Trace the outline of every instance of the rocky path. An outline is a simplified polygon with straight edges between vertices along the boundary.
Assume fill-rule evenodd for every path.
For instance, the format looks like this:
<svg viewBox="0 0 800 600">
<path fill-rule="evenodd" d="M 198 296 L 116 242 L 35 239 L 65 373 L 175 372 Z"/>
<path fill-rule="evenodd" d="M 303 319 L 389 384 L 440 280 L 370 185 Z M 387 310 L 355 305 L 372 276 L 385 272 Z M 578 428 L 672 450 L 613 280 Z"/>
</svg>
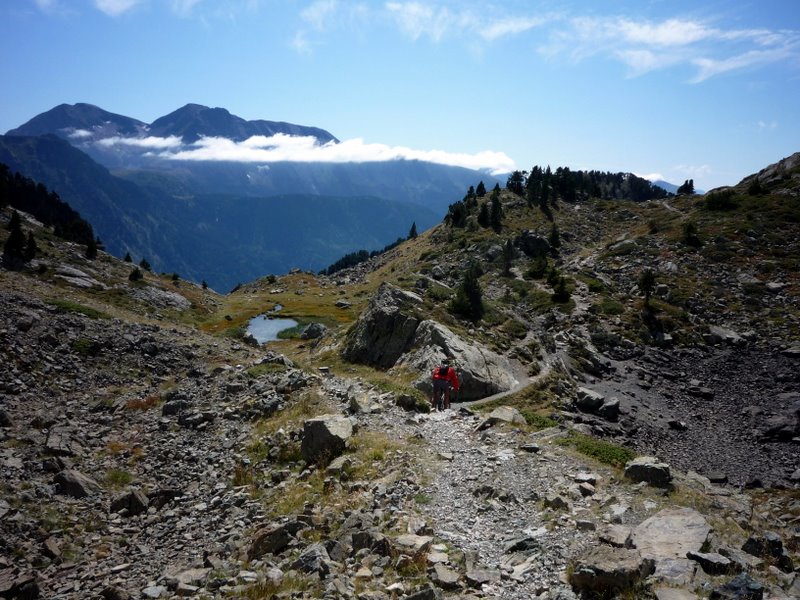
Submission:
<svg viewBox="0 0 800 600">
<path fill-rule="evenodd" d="M 424 511 L 435 536 L 445 541 L 447 546 L 464 552 L 467 583 L 492 597 L 508 599 L 539 598 L 574 598 L 562 579 L 571 559 L 597 539 L 595 515 L 599 506 L 610 497 L 605 490 L 594 497 L 582 494 L 579 482 L 591 481 L 603 488 L 611 490 L 611 473 L 592 471 L 580 460 L 549 443 L 560 433 L 552 431 L 531 435 L 505 427 L 477 430 L 482 420 L 465 410 L 430 414 L 421 425 L 421 432 L 437 459 L 436 471 L 422 487 L 426 500 Z"/>
</svg>

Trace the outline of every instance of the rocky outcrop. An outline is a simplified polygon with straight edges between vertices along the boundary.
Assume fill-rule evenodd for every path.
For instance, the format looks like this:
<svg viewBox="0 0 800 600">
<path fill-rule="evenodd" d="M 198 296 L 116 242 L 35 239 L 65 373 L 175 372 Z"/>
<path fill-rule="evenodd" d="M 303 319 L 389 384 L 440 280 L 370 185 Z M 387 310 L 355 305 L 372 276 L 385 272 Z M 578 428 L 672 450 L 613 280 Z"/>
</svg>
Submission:
<svg viewBox="0 0 800 600">
<path fill-rule="evenodd" d="M 518 384 L 509 360 L 477 343 L 464 340 L 443 325 L 434 321 L 428 320 L 421 322 L 412 341 L 413 350 L 404 355 L 398 363 L 423 374 L 414 383 L 415 387 L 429 395 L 432 390 L 430 375 L 434 368 L 445 358 L 449 359 L 453 367 L 457 370 L 462 385 L 457 399 L 465 401 L 478 399 L 509 390 Z"/>
<path fill-rule="evenodd" d="M 457 370 L 462 384 L 458 400 L 474 400 L 512 389 L 518 382 L 513 373 L 512 365 L 507 359 L 475 342 L 467 342 L 445 326 L 432 320 L 422 320 L 415 310 L 422 300 L 417 295 L 383 283 L 350 331 L 342 355 L 348 361 L 369 364 L 385 368 L 400 364 L 422 374 L 413 385 L 427 394 L 432 392 L 430 373 L 444 358 L 448 358 Z"/>
<path fill-rule="evenodd" d="M 351 362 L 373 365 L 384 368 L 393 366 L 410 345 L 422 318 L 415 313 L 415 309 L 422 301 L 420 297 L 413 293 L 404 291 L 387 283 L 383 283 L 372 298 L 367 308 L 359 317 L 348 334 L 347 341 L 342 353 L 343 358 Z"/>
<path fill-rule="evenodd" d="M 636 550 L 603 546 L 593 548 L 579 558 L 570 582 L 576 592 L 605 594 L 617 592 L 631 592 L 637 584 L 654 571 L 654 560 L 644 557 Z"/>
</svg>

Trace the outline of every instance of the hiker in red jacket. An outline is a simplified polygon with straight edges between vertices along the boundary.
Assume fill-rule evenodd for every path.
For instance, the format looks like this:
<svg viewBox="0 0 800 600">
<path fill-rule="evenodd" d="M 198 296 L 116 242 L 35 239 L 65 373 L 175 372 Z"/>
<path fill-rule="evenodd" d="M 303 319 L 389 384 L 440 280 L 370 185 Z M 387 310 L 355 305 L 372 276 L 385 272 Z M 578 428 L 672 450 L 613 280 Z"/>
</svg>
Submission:
<svg viewBox="0 0 800 600">
<path fill-rule="evenodd" d="M 458 391 L 460 384 L 455 369 L 451 368 L 447 360 L 443 360 L 440 365 L 434 369 L 432 374 L 433 384 L 432 407 L 440 410 L 450 408 L 450 389 Z"/>
</svg>

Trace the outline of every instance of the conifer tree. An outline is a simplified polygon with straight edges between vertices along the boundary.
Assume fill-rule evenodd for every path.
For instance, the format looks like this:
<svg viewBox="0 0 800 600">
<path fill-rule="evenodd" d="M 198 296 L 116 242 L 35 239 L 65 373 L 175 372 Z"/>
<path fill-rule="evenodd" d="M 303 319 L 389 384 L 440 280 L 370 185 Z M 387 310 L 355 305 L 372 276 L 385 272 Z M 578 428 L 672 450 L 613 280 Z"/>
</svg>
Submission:
<svg viewBox="0 0 800 600">
<path fill-rule="evenodd" d="M 132 258 L 129 252 L 126 252 L 126 254 L 123 260 L 124 260 L 124 262 L 130 263 L 132 262 Z"/>
<path fill-rule="evenodd" d="M 417 223 L 413 222 L 410 230 L 408 235 L 408 239 L 416 239 L 418 235 L 417 230 L 416 224 Z"/>
<path fill-rule="evenodd" d="M 477 197 L 480 198 L 484 197 L 486 194 L 486 189 L 484 184 L 482 180 L 481 180 L 477 186 L 475 192 Z"/>
<path fill-rule="evenodd" d="M 143 279 L 143 275 L 139 267 L 135 267 L 131 272 L 128 277 L 130 281 L 134 282 L 139 281 Z"/>
<path fill-rule="evenodd" d="M 456 296 L 451 303 L 451 311 L 475 322 L 480 320 L 484 313 L 484 308 L 482 298 L 482 291 L 479 280 L 480 273 L 480 269 L 475 263 L 471 263 L 465 271 L 463 279 L 456 292 Z"/>
<path fill-rule="evenodd" d="M 8 263 L 14 266 L 18 266 L 24 261 L 25 239 L 21 226 L 21 219 L 17 211 L 13 211 L 8 227 L 10 231 L 9 236 L 4 244 L 3 253 L 4 260 Z"/>
<path fill-rule="evenodd" d="M 24 251 L 23 259 L 27 262 L 34 259 L 38 251 L 38 247 L 35 240 L 33 233 L 29 232 L 27 240 Z"/>
<path fill-rule="evenodd" d="M 506 242 L 503 247 L 503 271 L 506 276 L 511 275 L 511 268 L 513 264 L 514 254 L 514 248 L 512 240 L 509 238 Z"/>
<path fill-rule="evenodd" d="M 644 295 L 644 304 L 646 308 L 649 308 L 650 297 L 656 286 L 656 277 L 654 271 L 651 269 L 645 269 L 641 274 L 638 280 L 638 287 Z"/>
<path fill-rule="evenodd" d="M 500 231 L 502 224 L 502 219 L 503 215 L 502 206 L 498 195 L 492 195 L 490 202 L 489 216 L 490 224 L 496 231 Z"/>
<path fill-rule="evenodd" d="M 98 247 L 97 241 L 93 238 L 87 243 L 87 247 L 85 253 L 86 258 L 93 260 L 97 257 Z"/>
<path fill-rule="evenodd" d="M 557 225 L 553 222 L 548 240 L 551 247 L 556 248 L 560 247 L 560 233 Z"/>
<path fill-rule="evenodd" d="M 142 258 L 139 264 L 140 267 L 145 270 L 149 271 L 151 270 L 151 266 L 149 262 L 144 258 Z"/>
</svg>

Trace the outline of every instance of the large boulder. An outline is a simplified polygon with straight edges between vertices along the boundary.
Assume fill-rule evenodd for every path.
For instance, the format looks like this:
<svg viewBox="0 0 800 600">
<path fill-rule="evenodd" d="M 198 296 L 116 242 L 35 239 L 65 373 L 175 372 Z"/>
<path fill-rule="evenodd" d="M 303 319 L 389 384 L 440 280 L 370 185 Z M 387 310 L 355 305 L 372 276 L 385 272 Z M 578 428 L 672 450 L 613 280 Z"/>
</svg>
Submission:
<svg viewBox="0 0 800 600">
<path fill-rule="evenodd" d="M 694 565 L 687 558 L 687 554 L 700 552 L 708 538 L 711 528 L 703 515 L 690 508 L 665 508 L 634 528 L 631 536 L 632 544 L 644 557 L 655 560 L 655 574 L 658 579 L 679 585 L 687 582 L 694 570 Z"/>
<path fill-rule="evenodd" d="M 663 487 L 668 486 L 672 479 L 670 468 L 668 464 L 659 462 L 655 457 L 642 456 L 629 461 L 625 466 L 624 474 L 628 478 L 635 482 L 645 482 L 652 485 Z"/>
<path fill-rule="evenodd" d="M 53 480 L 57 493 L 77 498 L 81 498 L 92 495 L 101 491 L 101 486 L 93 479 L 76 470 L 65 470 L 56 474 Z"/>
<path fill-rule="evenodd" d="M 514 241 L 514 245 L 518 247 L 525 254 L 530 257 L 540 256 L 550 252 L 551 246 L 548 240 L 544 237 L 529 230 L 524 230 Z"/>
<path fill-rule="evenodd" d="M 414 386 L 428 395 L 432 393 L 431 372 L 443 359 L 448 358 L 452 365 L 456 367 L 461 385 L 457 399 L 466 401 L 479 399 L 512 389 L 518 384 L 510 362 L 504 357 L 475 342 L 468 342 L 461 338 L 444 325 L 431 320 L 420 322 L 412 342 L 413 350 L 402 357 L 398 364 L 403 365 L 421 374 L 420 378 L 414 382 Z"/>
<path fill-rule="evenodd" d="M 392 367 L 411 344 L 421 319 L 415 314 L 415 307 L 423 301 L 418 295 L 403 290 L 384 282 L 372 298 L 367 308 L 360 316 L 348 334 L 346 344 L 342 352 L 343 358 L 351 362 L 373 365 L 385 368 Z"/>
<path fill-rule="evenodd" d="M 654 563 L 652 559 L 642 557 L 638 551 L 624 548 L 617 548 L 605 546 L 601 546 L 592 548 L 579 557 L 570 581 L 574 590 L 580 593 L 588 593 L 607 594 L 615 592 L 623 592 L 632 590 L 634 586 L 653 572 L 654 568 Z"/>
<path fill-rule="evenodd" d="M 346 447 L 346 443 L 353 433 L 353 425 L 349 418 L 333 414 L 329 414 L 313 418 L 305 421 L 301 445 L 301 452 L 304 459 L 307 463 L 329 462 L 343 453 Z"/>
</svg>

